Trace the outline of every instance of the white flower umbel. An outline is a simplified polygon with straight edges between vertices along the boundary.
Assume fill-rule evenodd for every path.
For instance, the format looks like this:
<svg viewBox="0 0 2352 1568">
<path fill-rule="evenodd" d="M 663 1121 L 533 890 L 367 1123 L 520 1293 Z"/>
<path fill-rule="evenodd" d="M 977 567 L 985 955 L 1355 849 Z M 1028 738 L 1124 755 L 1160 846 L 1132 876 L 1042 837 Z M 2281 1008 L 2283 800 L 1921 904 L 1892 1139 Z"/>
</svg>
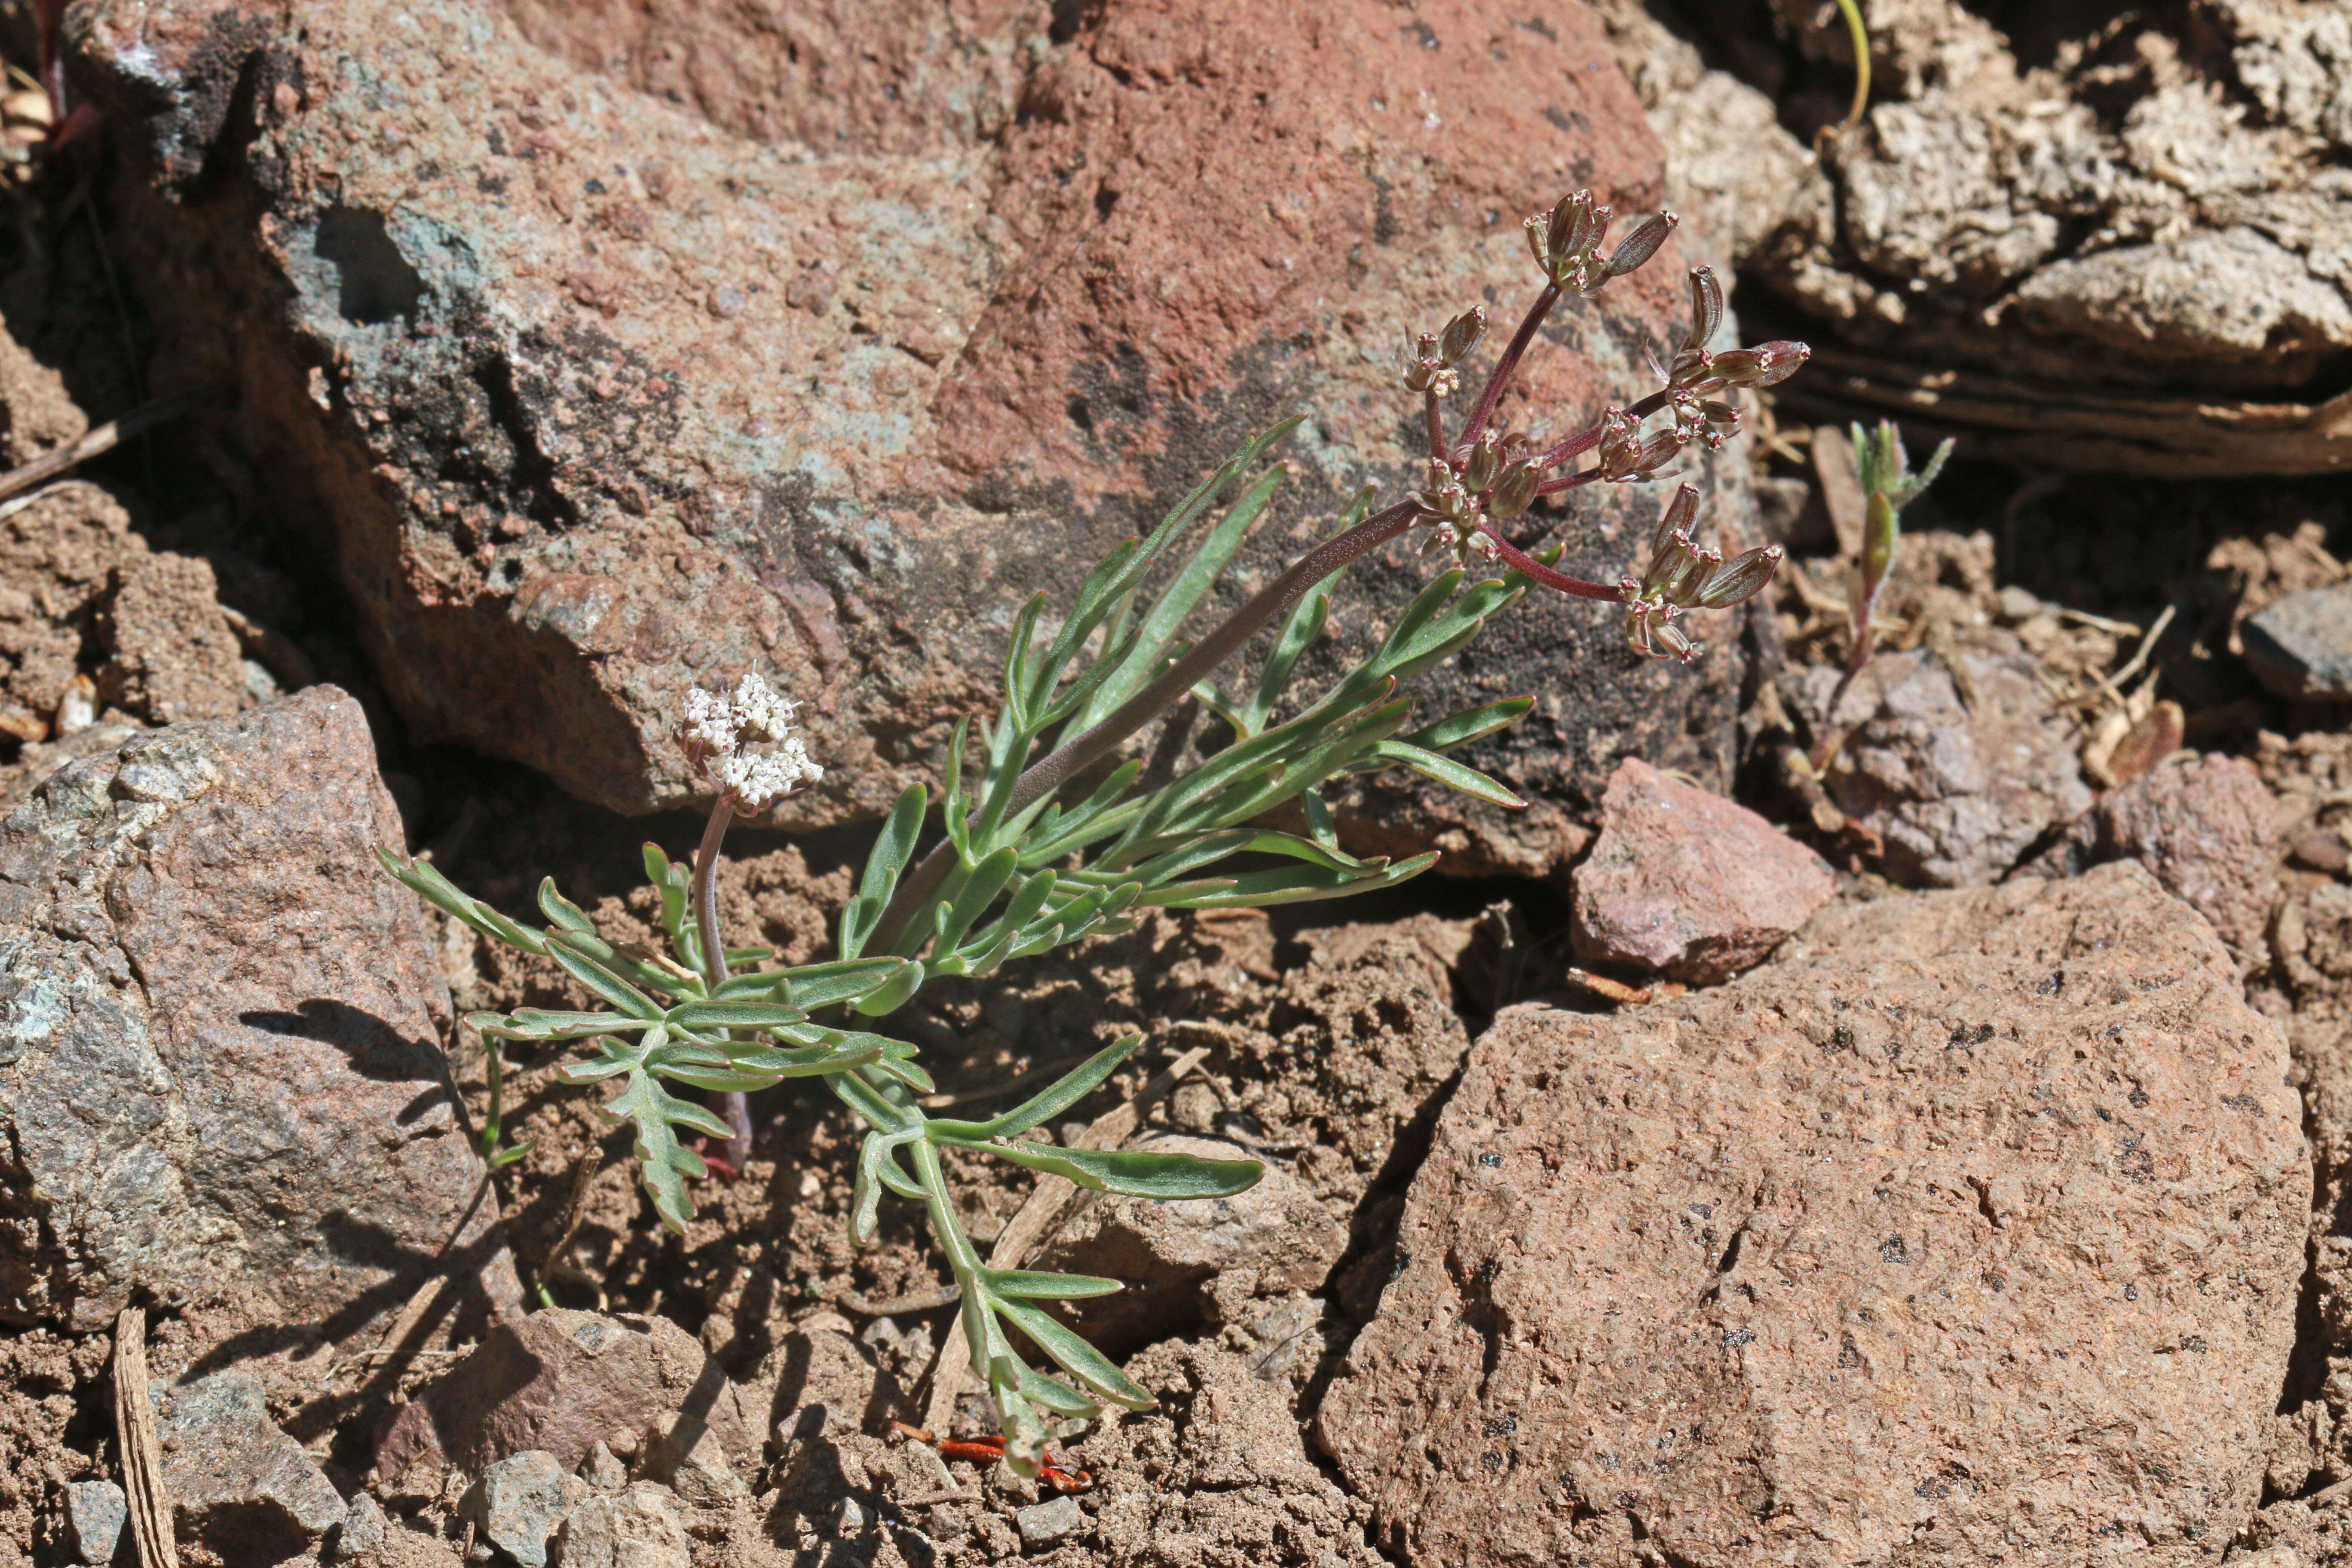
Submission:
<svg viewBox="0 0 2352 1568">
<path fill-rule="evenodd" d="M 700 768 L 718 792 L 743 815 L 756 816 L 805 784 L 821 778 L 824 770 L 812 760 L 792 721 L 799 704 L 776 695 L 758 673 L 745 674 L 731 695 L 690 689 L 686 695 L 680 740 L 690 759 Z"/>
</svg>

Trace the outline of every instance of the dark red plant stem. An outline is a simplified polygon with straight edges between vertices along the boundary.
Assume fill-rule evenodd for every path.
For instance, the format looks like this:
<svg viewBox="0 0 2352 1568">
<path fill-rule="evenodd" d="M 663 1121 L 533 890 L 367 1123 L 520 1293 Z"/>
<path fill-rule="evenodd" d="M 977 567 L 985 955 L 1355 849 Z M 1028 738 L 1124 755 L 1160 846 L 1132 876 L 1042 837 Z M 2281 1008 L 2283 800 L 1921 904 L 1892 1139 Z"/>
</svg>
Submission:
<svg viewBox="0 0 2352 1568">
<path fill-rule="evenodd" d="M 1622 603 L 1622 595 L 1618 588 L 1590 582 L 1560 573 L 1535 560 L 1503 538 L 1492 526 L 1482 520 L 1478 525 L 1481 532 L 1495 545 L 1497 555 L 1507 565 L 1542 585 L 1580 597 Z"/>
<path fill-rule="evenodd" d="M 1600 443 L 1602 433 L 1601 426 L 1595 424 L 1543 453 L 1537 460 L 1538 468 L 1550 468 L 1590 450 Z M 1635 425 L 1666 406 L 1671 397 L 1670 389 L 1662 389 L 1639 400 L 1622 411 Z"/>
<path fill-rule="evenodd" d="M 1204 637 L 1171 667 L 1093 728 L 1064 743 L 1020 774 L 1003 816 L 1009 819 L 1123 743 L 1241 648 L 1264 626 L 1294 606 L 1311 587 L 1406 530 L 1420 510 L 1407 500 L 1388 508 L 1307 553 Z M 947 877 L 954 854 L 952 843 L 943 839 L 901 881 L 866 943 L 868 952 L 888 952 L 918 911 L 929 903 Z"/>
<path fill-rule="evenodd" d="M 734 815 L 732 801 L 722 793 L 714 804 L 695 859 L 691 892 L 707 988 L 713 995 L 729 976 L 719 927 L 716 880 L 720 848 Z M 734 1173 L 740 1175 L 753 1142 L 746 1096 L 741 1090 L 721 1091 L 715 1098 L 717 1110 L 731 1129 L 723 1157 Z"/>
<path fill-rule="evenodd" d="M 1424 414 L 1430 458 L 1434 461 L 1444 462 L 1448 456 L 1444 432 L 1439 397 L 1434 391 L 1424 392 Z"/>
<path fill-rule="evenodd" d="M 1560 296 L 1561 290 L 1556 283 L 1548 285 L 1538 297 L 1498 360 L 1460 437 L 1464 443 L 1474 443 L 1485 428 L 1504 389 L 1545 316 Z"/>
<path fill-rule="evenodd" d="M 1541 482 L 1534 492 L 1538 496 L 1560 493 L 1595 481 L 1602 478 L 1602 471 L 1598 468 Z"/>
</svg>

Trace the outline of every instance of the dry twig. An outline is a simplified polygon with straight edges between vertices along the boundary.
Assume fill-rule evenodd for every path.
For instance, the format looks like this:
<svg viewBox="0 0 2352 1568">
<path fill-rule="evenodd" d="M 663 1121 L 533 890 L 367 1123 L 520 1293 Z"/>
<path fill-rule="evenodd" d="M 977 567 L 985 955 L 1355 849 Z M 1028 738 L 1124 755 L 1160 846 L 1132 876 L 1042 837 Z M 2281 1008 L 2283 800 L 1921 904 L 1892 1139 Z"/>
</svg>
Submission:
<svg viewBox="0 0 2352 1568">
<path fill-rule="evenodd" d="M 161 1452 L 150 1394 L 145 1344 L 146 1320 L 143 1308 L 125 1307 L 116 1323 L 113 1362 L 116 1425 L 131 1528 L 142 1568 L 179 1568 L 169 1498 L 163 1484 Z"/>
</svg>

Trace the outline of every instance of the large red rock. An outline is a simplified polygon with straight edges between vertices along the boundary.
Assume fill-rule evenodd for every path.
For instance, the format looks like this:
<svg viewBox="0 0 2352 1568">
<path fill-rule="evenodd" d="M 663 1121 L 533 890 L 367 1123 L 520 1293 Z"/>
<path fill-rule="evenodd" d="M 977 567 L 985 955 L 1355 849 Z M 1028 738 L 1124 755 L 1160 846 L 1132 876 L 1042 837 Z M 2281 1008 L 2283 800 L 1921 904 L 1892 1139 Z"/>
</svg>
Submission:
<svg viewBox="0 0 2352 1568">
<path fill-rule="evenodd" d="M 454 0 L 302 0 L 280 9 L 219 0 L 94 0 L 71 13 L 75 69 L 120 127 L 123 229 L 169 340 L 158 361 L 238 389 L 213 437 L 284 518 L 324 531 L 388 692 L 418 731 L 531 763 L 583 796 L 631 812 L 680 804 L 698 791 L 670 737 L 681 688 L 756 668 L 803 699 L 825 783 L 788 807 L 804 826 L 876 811 L 937 758 L 952 719 L 989 705 L 1011 605 L 1076 577 L 1255 427 L 1304 410 L 1287 495 L 1235 567 L 1244 589 L 1315 537 L 1361 481 L 1401 494 L 1416 428 L 1393 372 L 1402 335 L 1483 300 L 1506 333 L 1532 289 L 1518 218 L 1583 184 L 1629 215 L 1661 200 L 1658 147 L 1586 11 L 1441 0 L 1407 13 L 1365 0 L 1268 9 L 1232 0 L 1134 0 L 1042 9 L 833 5 L 781 26 L 731 8 L 516 4 L 522 26 Z M 1431 709 L 1536 692 L 1532 719 L 1470 755 L 1536 802 L 1509 818 L 1392 777 L 1363 787 L 1341 815 L 1366 844 L 1439 843 L 1460 868 L 1547 869 L 1573 849 L 1610 765 L 1628 752 L 1723 782 L 1744 664 L 1737 618 L 1696 670 L 1636 659 L 1607 608 L 1547 597 L 1423 684 Z M 1637 349 L 1681 336 L 1684 288 L 1671 247 L 1649 270 L 1555 318 L 1508 416 L 1562 433 L 1648 386 Z M 1599 486 L 1557 515 L 1577 568 L 1614 580 L 1647 540 L 1659 496 Z M 1401 548 L 1358 569 L 1329 655 L 1361 650 L 1432 570 Z M 1748 511 L 1738 449 L 1699 459 L 1710 529 L 1738 531 Z"/>
<path fill-rule="evenodd" d="M 2280 1030 L 2245 1005 L 2234 964 L 2206 922 L 2128 861 L 2071 881 L 1895 898 L 1823 916 L 1771 963 L 1724 987 L 1612 1017 L 1512 1008 L 1474 1048 L 1410 1194 L 1398 1238 L 1399 1269 L 1319 1411 L 1318 1434 L 1400 1558 L 1415 1564 L 1756 1564 L 1828 1561 L 2059 1566 L 2102 1561 L 2120 1538 L 2147 1564 L 2213 1563 L 2260 1500 L 2273 1417 L 2294 1332 L 2312 1173 Z"/>
</svg>

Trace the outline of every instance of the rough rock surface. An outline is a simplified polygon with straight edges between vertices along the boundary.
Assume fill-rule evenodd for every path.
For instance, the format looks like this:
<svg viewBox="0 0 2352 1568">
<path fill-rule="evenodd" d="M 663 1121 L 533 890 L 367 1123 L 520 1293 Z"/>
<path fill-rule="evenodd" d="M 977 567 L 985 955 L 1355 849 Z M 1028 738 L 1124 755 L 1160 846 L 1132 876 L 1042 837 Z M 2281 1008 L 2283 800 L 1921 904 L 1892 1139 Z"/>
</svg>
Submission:
<svg viewBox="0 0 2352 1568">
<path fill-rule="evenodd" d="M 666 1317 L 611 1317 L 558 1308 L 499 1321 L 479 1348 L 397 1415 L 376 1448 L 377 1467 L 386 1479 L 404 1479 L 414 1465 L 477 1475 L 500 1458 L 530 1449 L 545 1450 L 566 1472 L 576 1468 L 600 1439 L 628 1452 L 691 1426 L 707 1426 L 730 1454 L 757 1458 L 758 1424 L 746 1418 L 733 1384 L 698 1342 Z"/>
<path fill-rule="evenodd" d="M 202 560 L 162 552 L 122 573 L 104 616 L 113 656 L 99 674 L 99 696 L 105 702 L 143 714 L 158 724 L 230 716 L 243 705 L 246 688 L 244 663 L 236 634 L 220 608 L 213 567 Z"/>
<path fill-rule="evenodd" d="M 591 1498 L 566 1516 L 556 1539 L 551 1560 L 556 1568 L 688 1568 L 691 1560 L 688 1540 L 672 1499 L 663 1487 L 639 1481 L 616 1496 Z"/>
<path fill-rule="evenodd" d="M 110 1563 L 125 1531 L 128 1516 L 128 1500 L 121 1486 L 110 1479 L 71 1482 L 66 1489 L 65 1544 L 79 1562 L 101 1567 Z"/>
<path fill-rule="evenodd" d="M 1036 1267 L 1114 1277 L 1128 1289 L 1083 1304 L 1078 1318 L 1087 1334 L 1137 1346 L 1218 1319 L 1223 1303 L 1319 1288 L 1348 1246 L 1347 1227 L 1324 1211 L 1310 1190 L 1278 1162 L 1268 1162 L 1265 1176 L 1251 1190 L 1227 1198 L 1166 1203 L 1090 1194 L 1040 1252 Z M 1229 1160 L 1252 1157 L 1249 1150 L 1213 1139 L 1163 1134 L 1130 1145 L 1147 1151 Z"/>
<path fill-rule="evenodd" d="M 2339 13 L 2296 0 L 2226 0 L 2198 9 L 2199 27 L 2151 15 L 2118 30 L 2037 17 L 2012 37 L 1955 0 L 1922 0 L 1874 19 L 1874 66 L 1892 92 L 1855 132 L 1829 140 L 1828 177 L 1838 192 L 1805 243 L 1763 258 L 1765 277 L 1848 331 L 1914 355 L 1958 355 L 2007 373 L 2240 390 L 2291 391 L 2352 347 L 2352 282 L 2343 103 L 2352 100 L 2352 60 Z M 1843 24 L 1790 9 L 1802 47 L 1820 58 L 1843 49 Z M 2037 68 L 2020 59 L 2038 48 L 2055 58 Z"/>
<path fill-rule="evenodd" d="M 82 661 L 85 639 L 95 641 L 95 622 L 121 567 L 139 563 L 145 555 L 144 543 L 130 532 L 128 516 L 117 503 L 93 487 L 74 484 L 40 498 L 0 522 L 0 732 L 30 742 L 47 739 Z"/>
<path fill-rule="evenodd" d="M 2203 914 L 2232 949 L 2242 955 L 2261 954 L 2277 886 L 2278 834 L 2276 802 L 2253 765 L 2241 759 L 2211 754 L 2179 765 L 2160 766 L 2101 802 L 2099 815 L 2103 850 L 2137 858 L 2171 892 Z"/>
<path fill-rule="evenodd" d="M 226 1563 L 274 1563 L 309 1547 L 344 1520 L 347 1505 L 308 1453 L 270 1420 L 260 1382 L 241 1373 L 226 1371 L 176 1388 L 152 1392 L 157 1412 L 157 1437 L 164 1457 L 161 1481 L 174 1512 L 177 1532 L 200 1539 Z"/>
<path fill-rule="evenodd" d="M 798 826 L 879 811 L 993 685 L 1007 605 L 1034 587 L 1064 585 L 1249 431 L 1297 408 L 1317 413 L 1295 445 L 1290 493 L 1236 565 L 1241 589 L 1309 539 L 1361 480 L 1412 478 L 1410 411 L 1391 384 L 1402 332 L 1484 299 L 1505 331 L 1530 292 L 1517 216 L 1582 183 L 1630 215 L 1659 201 L 1657 150 L 1587 13 L 1570 5 L 1532 26 L 1506 7 L 1450 0 L 1406 17 L 1363 0 L 1269 12 L 1232 0 L 1149 0 L 969 14 L 825 13 L 808 37 L 724 8 L 678 21 L 677 44 L 605 78 L 531 49 L 506 20 L 453 1 L 303 0 L 279 15 L 222 0 L 110 0 L 74 10 L 76 69 L 113 111 L 139 174 L 121 183 L 134 263 L 161 300 L 171 363 L 240 387 L 225 438 L 289 517 L 324 521 L 387 691 L 419 731 L 530 763 L 592 800 L 638 812 L 697 794 L 670 735 L 679 689 L 757 667 L 800 698 L 826 780 L 786 808 Z M 1400 775 L 1344 816 L 1451 848 L 1454 868 L 1548 869 L 1581 844 L 1572 824 L 1622 753 L 1725 780 L 1744 658 L 1735 622 L 1697 669 L 1665 669 L 1633 655 L 1605 609 L 1546 595 L 1425 685 L 1432 709 L 1533 690 L 1537 713 L 1471 756 L 1538 803 L 1510 816 L 1443 799 Z M 1679 339 L 1685 297 L 1674 252 L 1554 323 L 1507 417 L 1560 429 L 1647 387 L 1638 347 Z M 1649 493 L 1592 486 L 1568 513 L 1570 565 L 1591 576 L 1624 571 L 1656 517 Z M 1403 551 L 1360 569 L 1328 658 L 1363 647 L 1429 571 Z M 1750 511 L 1738 447 L 1698 460 L 1710 532 L 1735 546 Z M 574 25 L 530 5 L 530 30 L 575 57 L 612 47 L 593 7 Z M 821 41 L 834 26 L 889 42 L 838 57 Z M 944 26 L 956 43 L 942 59 L 919 47 Z"/>
<path fill-rule="evenodd" d="M 462 1510 L 478 1527 L 483 1537 L 524 1568 L 546 1568 L 550 1542 L 570 1510 L 591 1495 L 587 1482 L 567 1474 L 552 1455 L 536 1448 L 513 1454 L 488 1466 L 463 1500 Z"/>
<path fill-rule="evenodd" d="M 2280 1031 L 2244 1005 L 2235 967 L 2207 925 L 2130 862 L 2069 881 L 1895 898 L 1824 916 L 1773 963 L 1722 988 L 1614 1017 L 1509 1010 L 1474 1049 L 1412 1189 L 1399 1240 L 1407 1259 L 1320 1409 L 1317 1432 L 1399 1553 L 1414 1563 L 1776 1563 L 1829 1549 L 1842 1560 L 2074 1565 L 2126 1549 L 2147 1563 L 2210 1563 L 2260 1500 L 2273 1413 L 2294 1332 L 2311 1172 Z"/>
<path fill-rule="evenodd" d="M 105 1325 L 136 1287 L 172 1301 L 225 1293 L 236 1300 L 206 1315 L 234 1354 L 350 1337 L 400 1306 L 431 1273 L 476 1274 L 497 1300 L 519 1294 L 480 1161 L 460 1129 L 440 1044 L 447 1000 L 411 895 L 383 876 L 373 850 L 403 838 L 358 703 L 323 685 L 233 719 L 180 725 L 66 765 L 0 822 L 0 1124 L 12 1154 L 0 1177 L 0 1320 Z"/>
<path fill-rule="evenodd" d="M 2267 690 L 2285 699 L 2327 701 L 2352 700 L 2352 588 L 2337 585 L 2287 594 L 2244 620 L 2238 628 L 2248 666 Z"/>
<path fill-rule="evenodd" d="M 1881 654 L 1871 660 L 1847 689 L 1833 721 L 1846 734 L 1824 782 L 1839 809 L 1884 837 L 1888 875 L 1912 886 L 1948 887 L 1988 883 L 2007 873 L 2046 830 L 2074 821 L 2093 804 L 2075 758 L 2072 728 L 2041 684 L 2037 662 L 2010 640 L 1948 651 Z M 1815 726 L 1839 677 L 1836 668 L 1814 665 L 1785 676 L 1782 695 Z"/>
<path fill-rule="evenodd" d="M 1759 963 L 1835 894 L 1834 878 L 1820 858 L 1778 831 L 1767 820 L 1725 798 L 1664 775 L 1635 757 L 1622 762 L 1602 800 L 1601 837 L 1573 875 L 1575 951 L 1584 962 L 1629 965 L 1695 985 L 1717 984 Z"/>
</svg>

